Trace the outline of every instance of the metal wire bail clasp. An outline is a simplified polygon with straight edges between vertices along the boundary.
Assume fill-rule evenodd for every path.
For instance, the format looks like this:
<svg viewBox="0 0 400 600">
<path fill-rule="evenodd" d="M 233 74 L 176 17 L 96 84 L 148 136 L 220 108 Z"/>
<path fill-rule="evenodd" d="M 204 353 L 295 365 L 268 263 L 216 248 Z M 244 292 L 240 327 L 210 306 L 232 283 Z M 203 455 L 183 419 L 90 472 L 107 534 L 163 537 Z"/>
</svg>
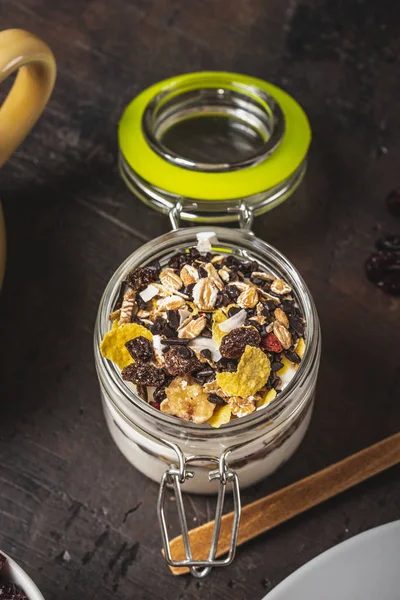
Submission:
<svg viewBox="0 0 400 600">
<path fill-rule="evenodd" d="M 179 462 L 179 467 L 172 465 L 164 474 L 161 481 L 157 508 L 162 537 L 165 558 L 168 564 L 173 567 L 184 567 L 189 568 L 192 575 L 201 579 L 210 573 L 212 567 L 228 566 L 233 560 L 235 555 L 239 527 L 241 508 L 239 484 L 238 477 L 235 471 L 229 469 L 227 460 L 230 450 L 225 451 L 220 458 L 205 456 L 190 456 L 185 459 L 181 450 L 176 446 Z M 202 560 L 195 560 L 192 554 L 185 510 L 183 502 L 181 486 L 187 479 L 194 477 L 194 472 L 188 470 L 188 466 L 197 462 L 203 462 L 214 463 L 217 468 L 209 472 L 209 481 L 219 480 L 220 484 L 218 493 L 213 534 L 208 559 Z M 165 497 L 168 485 L 173 485 L 185 553 L 185 560 L 176 560 L 172 558 L 164 508 L 165 504 Z M 234 503 L 234 515 L 229 552 L 226 558 L 217 560 L 216 556 L 220 532 L 227 483 L 231 483 Z"/>
</svg>

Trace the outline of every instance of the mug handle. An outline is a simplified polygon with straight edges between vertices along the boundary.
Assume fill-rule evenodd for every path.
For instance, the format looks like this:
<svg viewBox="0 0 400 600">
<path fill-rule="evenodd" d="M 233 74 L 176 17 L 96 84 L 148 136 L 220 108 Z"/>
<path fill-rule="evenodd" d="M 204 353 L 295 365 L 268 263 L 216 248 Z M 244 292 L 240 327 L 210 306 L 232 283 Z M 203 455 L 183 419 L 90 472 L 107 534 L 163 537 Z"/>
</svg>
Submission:
<svg viewBox="0 0 400 600">
<path fill-rule="evenodd" d="M 41 114 L 50 96 L 54 86 L 56 71 L 55 59 L 49 47 L 41 40 L 34 35 L 23 30 L 11 29 L 0 32 L 0 83 L 6 79 L 8 75 L 18 70 L 15 81 L 8 95 L 0 108 L 0 167 L 3 165 L 26 136 Z"/>
</svg>

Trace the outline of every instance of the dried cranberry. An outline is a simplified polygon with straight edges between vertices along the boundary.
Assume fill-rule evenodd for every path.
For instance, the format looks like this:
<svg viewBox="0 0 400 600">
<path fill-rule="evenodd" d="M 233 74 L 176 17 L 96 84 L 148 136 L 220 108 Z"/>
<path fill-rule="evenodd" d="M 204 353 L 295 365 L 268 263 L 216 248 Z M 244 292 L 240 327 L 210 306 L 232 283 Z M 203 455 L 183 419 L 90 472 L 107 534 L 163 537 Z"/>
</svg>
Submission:
<svg viewBox="0 0 400 600">
<path fill-rule="evenodd" d="M 151 401 L 153 402 L 150 402 L 150 405 L 154 408 L 158 410 L 160 410 L 160 403 L 155 401 Z"/>
<path fill-rule="evenodd" d="M 271 352 L 273 352 L 277 353 L 282 352 L 283 347 L 281 343 L 275 335 L 274 333 L 270 332 L 265 335 L 261 340 L 261 345 L 265 348 Z"/>
<path fill-rule="evenodd" d="M 223 357 L 228 358 L 240 358 L 242 355 L 247 345 L 259 347 L 260 341 L 260 336 L 257 330 L 253 327 L 240 327 L 234 329 L 225 336 L 223 338 L 220 347 L 220 352 Z"/>
<path fill-rule="evenodd" d="M 164 355 L 166 369 L 171 375 L 178 376 L 183 376 L 197 370 L 202 368 L 202 363 L 197 358 L 192 350 L 186 346 L 172 346 Z"/>
<path fill-rule="evenodd" d="M 400 235 L 388 235 L 376 241 L 376 248 L 381 251 L 385 251 L 400 252 Z"/>
<path fill-rule="evenodd" d="M 128 341 L 125 345 L 130 354 L 135 360 L 139 360 L 145 362 L 149 361 L 153 356 L 153 347 L 152 343 L 146 338 L 142 336 L 137 337 Z"/>
<path fill-rule="evenodd" d="M 396 189 L 389 193 L 389 194 L 386 199 L 386 205 L 389 213 L 394 216 L 396 217 L 400 217 L 400 189 Z"/>
<path fill-rule="evenodd" d="M 138 384 L 154 386 L 158 386 L 163 384 L 165 379 L 164 371 L 150 364 L 138 362 L 129 365 L 122 370 L 122 378 L 133 383 Z"/>
<path fill-rule="evenodd" d="M 221 406 L 226 404 L 226 401 L 220 396 L 214 393 L 212 393 L 208 395 L 208 401 L 211 403 Z"/>
<path fill-rule="evenodd" d="M 384 292 L 394 295 L 400 295 L 400 256 L 398 253 L 386 251 L 381 251 L 371 255 L 367 261 L 365 266 L 367 278 Z"/>
</svg>

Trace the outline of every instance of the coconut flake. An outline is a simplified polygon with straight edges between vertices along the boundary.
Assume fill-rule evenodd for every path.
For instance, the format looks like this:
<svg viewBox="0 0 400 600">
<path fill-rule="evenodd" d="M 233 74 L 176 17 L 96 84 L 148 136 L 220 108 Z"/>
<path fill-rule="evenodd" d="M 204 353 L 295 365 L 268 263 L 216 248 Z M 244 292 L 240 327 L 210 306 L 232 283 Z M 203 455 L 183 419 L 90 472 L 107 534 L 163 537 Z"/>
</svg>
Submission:
<svg viewBox="0 0 400 600">
<path fill-rule="evenodd" d="M 211 231 L 209 232 L 200 232 L 196 234 L 197 239 L 198 243 L 196 247 L 199 252 L 203 255 L 206 254 L 212 250 L 212 244 L 218 244 L 218 239 L 215 233 Z"/>
<path fill-rule="evenodd" d="M 218 323 L 218 327 L 224 332 L 227 333 L 240 326 L 247 320 L 247 312 L 243 309 L 231 317 L 221 323 Z"/>
<path fill-rule="evenodd" d="M 153 298 L 159 293 L 159 289 L 155 286 L 151 284 L 150 284 L 139 294 L 143 301 L 146 302 L 150 301 Z"/>
<path fill-rule="evenodd" d="M 178 310 L 179 315 L 180 319 L 180 322 L 179 326 L 181 326 L 191 314 L 191 312 L 186 309 L 183 308 Z"/>
<path fill-rule="evenodd" d="M 161 341 L 161 335 L 153 335 L 153 342 L 154 352 L 157 359 L 161 361 L 163 360 L 163 353 L 162 351 L 163 347 Z"/>
<path fill-rule="evenodd" d="M 211 338 L 207 338 L 203 336 L 199 336 L 189 342 L 189 346 L 195 350 L 199 352 L 204 349 L 208 349 L 211 351 L 212 359 L 216 362 L 220 360 L 222 356 L 215 341 Z"/>
</svg>

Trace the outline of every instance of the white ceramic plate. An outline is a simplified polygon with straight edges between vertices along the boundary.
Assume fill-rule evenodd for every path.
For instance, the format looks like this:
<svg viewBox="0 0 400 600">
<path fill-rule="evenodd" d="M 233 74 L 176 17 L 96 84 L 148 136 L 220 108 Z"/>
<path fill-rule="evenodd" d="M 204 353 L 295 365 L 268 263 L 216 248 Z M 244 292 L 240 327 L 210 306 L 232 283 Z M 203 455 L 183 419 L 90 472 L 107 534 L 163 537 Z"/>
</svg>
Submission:
<svg viewBox="0 0 400 600">
<path fill-rule="evenodd" d="M 21 567 L 3 551 L 0 552 L 7 557 L 8 572 L 11 581 L 21 587 L 29 599 L 30 600 L 44 600 L 44 598 L 39 590 L 33 581 Z"/>
<path fill-rule="evenodd" d="M 311 561 L 291 575 L 267 595 L 264 600 L 400 600 L 400 521 L 396 521 L 358 535 L 334 547 Z"/>
</svg>

